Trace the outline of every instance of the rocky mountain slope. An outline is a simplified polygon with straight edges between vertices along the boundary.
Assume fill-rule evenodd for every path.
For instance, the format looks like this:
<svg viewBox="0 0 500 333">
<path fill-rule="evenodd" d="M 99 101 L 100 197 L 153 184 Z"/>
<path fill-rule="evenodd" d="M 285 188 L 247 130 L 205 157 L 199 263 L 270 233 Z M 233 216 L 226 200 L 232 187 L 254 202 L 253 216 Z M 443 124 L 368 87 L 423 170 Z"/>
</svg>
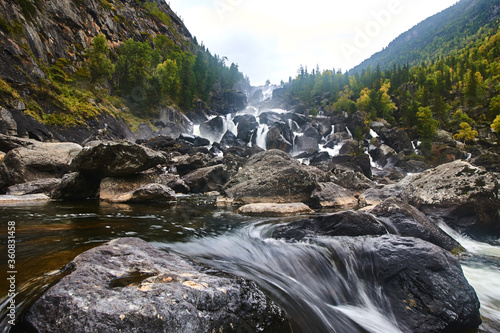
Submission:
<svg viewBox="0 0 500 333">
<path fill-rule="evenodd" d="M 183 113 L 196 105 L 200 110 L 210 109 L 203 103 L 212 101 L 219 108 L 233 108 L 232 104 L 246 105 L 246 100 L 239 94 L 226 93 L 243 77 L 236 65 L 226 66 L 223 59 L 211 54 L 204 46 L 197 43 L 181 20 L 164 1 L 116 0 L 44 1 L 34 0 L 1 0 L 0 8 L 0 132 L 44 141 L 51 140 L 81 142 L 100 129 L 105 131 L 113 138 L 134 138 L 130 130 L 148 132 L 174 127 L 166 133 L 178 135 L 190 123 Z M 102 44 L 92 43 L 98 35 Z"/>
</svg>

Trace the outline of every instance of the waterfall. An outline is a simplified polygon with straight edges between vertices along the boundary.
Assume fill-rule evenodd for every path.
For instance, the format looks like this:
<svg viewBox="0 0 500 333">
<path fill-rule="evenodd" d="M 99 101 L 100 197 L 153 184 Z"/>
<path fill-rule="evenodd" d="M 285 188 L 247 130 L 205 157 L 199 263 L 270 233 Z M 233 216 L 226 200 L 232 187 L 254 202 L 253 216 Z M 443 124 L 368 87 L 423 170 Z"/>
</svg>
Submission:
<svg viewBox="0 0 500 333">
<path fill-rule="evenodd" d="M 267 150 L 266 138 L 269 130 L 269 128 L 267 124 L 262 124 L 257 130 L 256 145 L 265 150 Z"/>
<path fill-rule="evenodd" d="M 347 126 L 346 125 L 346 130 L 351 140 L 352 138 L 353 140 L 353 136 L 351 132 Z"/>
<path fill-rule="evenodd" d="M 304 242 L 289 243 L 284 241 L 265 237 L 270 231 L 271 225 L 260 222 L 246 226 L 229 235 L 200 238 L 195 238 L 188 243 L 178 243 L 166 246 L 164 248 L 201 261 L 209 265 L 254 281 L 266 290 L 271 295 L 277 298 L 291 319 L 295 332 L 305 332 L 400 333 L 386 297 L 377 282 L 360 278 L 358 271 L 361 263 L 368 266 L 374 265 L 370 257 L 358 257 L 351 248 L 355 244 L 343 239 L 323 238 L 316 244 Z"/>
</svg>

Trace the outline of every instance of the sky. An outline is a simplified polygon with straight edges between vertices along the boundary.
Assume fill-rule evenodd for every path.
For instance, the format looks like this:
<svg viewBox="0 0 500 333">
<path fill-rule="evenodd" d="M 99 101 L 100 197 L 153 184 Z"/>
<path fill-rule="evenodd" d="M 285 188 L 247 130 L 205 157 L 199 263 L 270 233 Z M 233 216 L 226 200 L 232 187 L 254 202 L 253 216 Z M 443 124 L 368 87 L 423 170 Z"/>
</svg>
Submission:
<svg viewBox="0 0 500 333">
<path fill-rule="evenodd" d="M 286 0 L 165 0 L 183 21 L 193 36 L 207 47 L 211 53 L 228 57 L 228 64 L 235 63 L 243 73 L 249 77 L 253 86 L 263 85 L 267 79 L 274 84 L 279 84 L 281 80 L 287 82 L 290 76 L 295 79 L 300 65 L 308 68 L 309 72 L 318 67 L 322 70 L 331 69 L 346 71 L 357 65 L 385 47 L 396 37 L 425 19 L 455 4 L 457 0 L 304 0 L 300 1 Z"/>
</svg>

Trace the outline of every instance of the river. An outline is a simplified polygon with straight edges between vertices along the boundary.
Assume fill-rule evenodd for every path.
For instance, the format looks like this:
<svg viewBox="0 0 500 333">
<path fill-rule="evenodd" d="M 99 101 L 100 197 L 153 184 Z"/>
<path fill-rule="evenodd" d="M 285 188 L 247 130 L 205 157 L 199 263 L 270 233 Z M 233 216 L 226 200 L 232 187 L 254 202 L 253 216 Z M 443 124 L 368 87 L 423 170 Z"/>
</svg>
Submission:
<svg viewBox="0 0 500 333">
<path fill-rule="evenodd" d="M 292 320 L 294 332 L 400 332 L 378 287 L 356 278 L 353 267 L 356 263 L 340 239 L 324 238 L 319 244 L 289 243 L 267 237 L 274 226 L 299 218 L 256 218 L 235 214 L 231 208 L 216 208 L 212 197 L 179 197 L 179 203 L 170 205 L 110 205 L 95 201 L 73 202 L 57 202 L 4 206 L 0 207 L 0 251 L 3 256 L 0 266 L 2 272 L 7 272 L 7 224 L 14 221 L 16 228 L 16 288 L 19 293 L 16 297 L 16 314 L 18 319 L 27 307 L 49 286 L 62 277 L 58 270 L 82 252 L 117 237 L 139 237 L 159 248 L 178 253 L 187 257 L 253 280 L 260 285 L 286 309 Z M 464 273 L 479 296 L 483 321 L 480 332 L 500 332 L 500 247 L 478 242 L 457 233 L 443 225 L 442 227 L 460 242 L 469 252 L 461 258 Z M 9 332 L 6 294 L 2 294 L 0 332 Z M 0 284 L 1 291 L 9 290 L 5 274 Z M 19 332 L 15 325 L 11 332 Z"/>
</svg>

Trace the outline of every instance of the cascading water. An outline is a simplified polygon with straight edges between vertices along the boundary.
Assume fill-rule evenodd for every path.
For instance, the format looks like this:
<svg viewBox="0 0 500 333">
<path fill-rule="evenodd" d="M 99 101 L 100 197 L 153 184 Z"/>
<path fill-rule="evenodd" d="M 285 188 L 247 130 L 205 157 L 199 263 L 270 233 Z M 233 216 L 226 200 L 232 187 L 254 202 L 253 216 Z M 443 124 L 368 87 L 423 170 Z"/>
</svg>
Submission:
<svg viewBox="0 0 500 333">
<path fill-rule="evenodd" d="M 269 128 L 267 124 L 262 124 L 257 130 L 256 145 L 265 150 L 267 150 L 267 147 L 266 138 L 269 131 Z"/>
<path fill-rule="evenodd" d="M 462 259 L 461 263 L 464 274 L 469 282 L 474 288 L 477 294 L 481 304 L 481 313 L 483 318 L 483 322 L 480 332 L 500 332 L 500 246 L 494 246 L 483 242 L 477 241 L 454 230 L 441 221 L 438 226 L 460 243 L 468 252 Z M 500 245 L 500 238 L 495 242 Z"/>
<path fill-rule="evenodd" d="M 255 281 L 280 302 L 291 319 L 291 324 L 295 332 L 347 332 L 393 333 L 402 332 L 396 325 L 389 306 L 377 283 L 359 278 L 358 267 L 373 265 L 369 257 L 357 258 L 349 248 L 353 244 L 341 238 L 321 238 L 316 244 L 299 242 L 291 243 L 266 237 L 273 225 L 256 223 L 240 229 L 230 235 L 216 237 L 195 239 L 187 243 L 179 243 L 170 245 L 156 244 L 158 246 L 196 259 L 217 268 Z"/>
</svg>

